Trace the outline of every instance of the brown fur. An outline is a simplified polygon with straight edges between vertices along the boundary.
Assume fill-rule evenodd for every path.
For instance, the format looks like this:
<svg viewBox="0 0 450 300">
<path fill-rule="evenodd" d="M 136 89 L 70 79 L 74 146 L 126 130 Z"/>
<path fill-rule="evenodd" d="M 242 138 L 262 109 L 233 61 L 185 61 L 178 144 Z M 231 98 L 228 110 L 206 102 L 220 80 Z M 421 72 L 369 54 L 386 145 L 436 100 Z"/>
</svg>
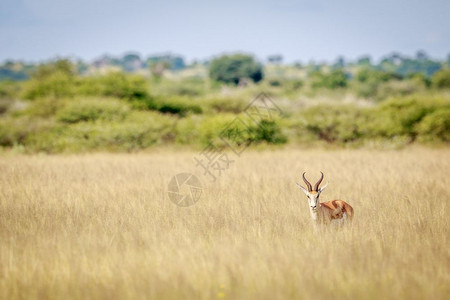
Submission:
<svg viewBox="0 0 450 300">
<path fill-rule="evenodd" d="M 343 218 L 343 214 L 346 213 L 347 214 L 347 218 L 350 222 L 351 221 L 353 217 L 353 208 L 349 204 L 342 200 L 334 200 L 326 202 L 320 203 L 320 211 L 319 216 L 322 221 L 327 222 L 331 222 L 331 220 L 341 219 Z"/>
</svg>

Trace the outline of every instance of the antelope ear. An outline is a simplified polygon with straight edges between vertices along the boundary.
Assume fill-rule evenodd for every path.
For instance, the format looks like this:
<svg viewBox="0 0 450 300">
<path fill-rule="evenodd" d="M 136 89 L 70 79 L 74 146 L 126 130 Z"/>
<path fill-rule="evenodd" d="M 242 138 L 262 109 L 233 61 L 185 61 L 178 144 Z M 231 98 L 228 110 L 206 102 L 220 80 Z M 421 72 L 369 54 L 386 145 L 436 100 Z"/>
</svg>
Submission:
<svg viewBox="0 0 450 300">
<path fill-rule="evenodd" d="M 319 193 L 320 193 L 327 187 L 328 183 L 328 181 L 324 186 L 319 189 Z"/>
<path fill-rule="evenodd" d="M 308 190 L 304 188 L 304 187 L 297 183 L 296 184 L 307 196 L 309 194 Z"/>
</svg>

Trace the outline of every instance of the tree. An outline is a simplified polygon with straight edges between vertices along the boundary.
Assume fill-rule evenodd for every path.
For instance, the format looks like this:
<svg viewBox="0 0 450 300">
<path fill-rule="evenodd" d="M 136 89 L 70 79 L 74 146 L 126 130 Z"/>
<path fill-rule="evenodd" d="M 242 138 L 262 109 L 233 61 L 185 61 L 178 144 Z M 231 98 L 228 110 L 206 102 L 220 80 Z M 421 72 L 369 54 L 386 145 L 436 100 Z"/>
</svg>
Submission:
<svg viewBox="0 0 450 300">
<path fill-rule="evenodd" d="M 123 69 L 127 72 L 130 72 L 135 71 L 141 69 L 143 64 L 141 59 L 139 55 L 134 53 L 129 53 L 125 55 L 124 55 L 121 60 Z"/>
<path fill-rule="evenodd" d="M 416 53 L 416 58 L 418 61 L 422 61 L 429 60 L 429 57 L 425 51 L 421 50 Z"/>
<path fill-rule="evenodd" d="M 339 56 L 336 60 L 334 64 L 332 66 L 333 68 L 338 69 L 344 68 L 346 64 L 345 58 L 343 56 Z"/>
<path fill-rule="evenodd" d="M 229 83 L 237 85 L 242 79 L 249 78 L 255 82 L 259 82 L 263 78 L 262 65 L 255 60 L 252 56 L 241 54 L 235 54 L 233 55 L 225 55 L 215 59 L 211 61 L 209 69 L 209 75 L 211 79 L 225 83 Z"/>
<path fill-rule="evenodd" d="M 359 57 L 357 61 L 357 65 L 362 66 L 363 66 L 367 67 L 372 65 L 371 58 L 369 55 L 366 55 Z"/>
<path fill-rule="evenodd" d="M 171 54 L 165 54 L 167 55 L 162 55 L 152 56 L 148 57 L 147 61 L 147 65 L 151 67 L 155 65 L 161 64 L 165 66 L 165 69 L 169 69 L 175 71 L 183 69 L 186 67 L 184 60 L 181 56 L 175 56 Z"/>
</svg>

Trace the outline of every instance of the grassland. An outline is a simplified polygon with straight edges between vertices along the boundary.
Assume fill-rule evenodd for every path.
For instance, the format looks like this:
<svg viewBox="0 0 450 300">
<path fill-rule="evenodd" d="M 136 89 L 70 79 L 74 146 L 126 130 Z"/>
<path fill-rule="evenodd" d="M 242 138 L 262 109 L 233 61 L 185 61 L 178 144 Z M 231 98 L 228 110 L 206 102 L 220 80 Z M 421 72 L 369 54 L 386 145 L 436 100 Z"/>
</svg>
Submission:
<svg viewBox="0 0 450 300">
<path fill-rule="evenodd" d="M 399 151 L 342 150 L 330 151 L 301 150 L 247 151 L 239 158 L 213 184 L 201 176 L 204 187 L 200 201 L 191 207 L 179 208 L 167 198 L 167 184 L 172 176 L 181 172 L 200 173 L 193 160 L 195 152 L 158 152 L 142 154 L 95 154 L 56 156 L 37 155 L 29 156 L 3 154 L 0 158 L 0 299 L 68 299 L 72 298 L 85 299 L 284 299 L 288 298 L 317 299 L 346 298 L 355 299 L 446 299 L 450 297 L 449 190 L 450 149 L 407 148 Z M 349 202 L 356 209 L 353 226 L 315 231 L 311 227 L 306 200 L 293 182 L 300 180 L 301 171 L 307 171 L 312 182 L 317 177 L 321 169 L 330 183 L 322 196 L 322 201 L 341 198 Z"/>
</svg>

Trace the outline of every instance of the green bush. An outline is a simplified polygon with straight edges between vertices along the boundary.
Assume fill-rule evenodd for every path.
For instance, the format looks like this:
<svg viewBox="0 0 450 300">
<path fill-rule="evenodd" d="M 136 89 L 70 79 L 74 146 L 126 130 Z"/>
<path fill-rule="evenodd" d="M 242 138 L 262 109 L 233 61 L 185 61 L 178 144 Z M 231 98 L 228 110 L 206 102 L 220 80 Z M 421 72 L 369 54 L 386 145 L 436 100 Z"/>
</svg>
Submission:
<svg viewBox="0 0 450 300">
<path fill-rule="evenodd" d="M 126 74 L 121 72 L 111 72 L 105 75 L 92 77 L 84 77 L 79 79 L 77 90 L 79 94 L 89 96 L 97 96 L 114 97 L 128 100 L 145 99 L 151 98 L 148 92 L 147 82 L 143 76 Z"/>
<path fill-rule="evenodd" d="M 130 100 L 150 98 L 148 91 L 147 83 L 144 77 L 137 75 L 131 75 L 119 72 L 111 72 L 105 75 L 98 76 L 80 77 L 66 71 L 58 69 L 42 71 L 24 85 L 23 98 L 32 100 L 40 98 L 64 98 L 76 96 L 95 96 L 112 97 Z"/>
<path fill-rule="evenodd" d="M 39 98 L 49 97 L 53 98 L 72 97 L 75 93 L 75 81 L 73 77 L 62 72 L 56 71 L 55 72 L 43 78 L 37 79 L 32 79 L 25 84 L 22 96 L 24 99 L 28 99 L 33 100 Z"/>
<path fill-rule="evenodd" d="M 189 78 L 174 80 L 167 81 L 161 81 L 159 85 L 160 85 L 159 90 L 165 95 L 183 96 L 194 97 L 203 95 L 206 91 L 206 84 L 205 80 L 201 78 L 193 77 Z"/>
<path fill-rule="evenodd" d="M 274 87 L 279 87 L 283 85 L 283 79 L 279 78 L 268 78 L 267 81 L 269 85 L 269 86 Z"/>
<path fill-rule="evenodd" d="M 112 121 L 119 121 L 124 119 L 129 110 L 128 106 L 126 104 L 114 99 L 82 99 L 78 100 L 73 100 L 69 102 L 58 112 L 56 116 L 59 121 L 66 123 L 76 123 L 86 121 L 94 121 L 98 119 Z"/>
<path fill-rule="evenodd" d="M 377 90 L 380 83 L 375 81 L 366 81 L 368 82 L 360 83 L 353 83 L 354 87 L 354 90 L 357 96 L 365 98 L 374 98 L 377 94 Z"/>
<path fill-rule="evenodd" d="M 17 145 L 27 145 L 29 137 L 33 135 L 48 131 L 52 128 L 53 124 L 52 120 L 33 119 L 27 116 L 20 118 L 14 118 L 8 117 L 4 118 L 0 118 L 0 146 L 7 147 L 11 147 Z"/>
<path fill-rule="evenodd" d="M 431 86 L 431 79 L 422 73 L 412 73 L 408 75 L 407 78 L 410 82 L 412 82 L 417 85 L 427 87 L 427 88 Z"/>
<path fill-rule="evenodd" d="M 420 97 L 392 98 L 384 102 L 379 106 L 372 110 L 372 117 L 366 125 L 367 130 L 365 133 L 366 138 L 377 137 L 390 138 L 398 136 L 403 136 L 408 137 L 410 141 L 414 141 L 418 134 L 417 129 L 417 125 L 428 115 L 441 108 L 449 106 L 449 101 L 441 98 Z"/>
<path fill-rule="evenodd" d="M 35 71 L 31 75 L 31 77 L 36 80 L 43 80 L 47 78 L 51 77 L 55 74 L 63 74 L 69 77 L 75 77 L 76 73 L 75 67 L 71 61 L 67 59 L 59 59 L 49 63 L 45 63 L 38 66 Z"/>
<path fill-rule="evenodd" d="M 95 150 L 120 151 L 129 151 L 143 149 L 156 145 L 172 141 L 173 135 L 174 119 L 154 112 L 130 112 L 122 122 L 112 122 L 99 119 L 93 122 L 82 122 L 53 127 L 48 130 L 37 132 L 28 136 L 26 140 L 26 146 L 33 151 L 42 151 L 51 153 L 58 152 L 82 152 Z"/>
<path fill-rule="evenodd" d="M 198 114 L 202 113 L 202 107 L 198 104 L 194 102 L 191 98 L 181 97 L 159 97 L 149 104 L 148 108 L 160 111 L 160 112 L 165 113 L 176 114 L 181 116 L 185 116 L 190 113 Z"/>
<path fill-rule="evenodd" d="M 242 112 L 248 104 L 246 101 L 239 97 L 211 97 L 200 100 L 200 104 L 204 107 L 206 111 L 210 111 L 216 113 L 221 113 L 225 112 L 238 114 Z"/>
<path fill-rule="evenodd" d="M 297 91 L 301 89 L 303 87 L 304 83 L 302 80 L 298 79 L 290 79 L 285 81 L 284 86 L 288 91 Z"/>
<path fill-rule="evenodd" d="M 56 98 L 73 96 L 75 92 L 75 82 L 76 78 L 73 64 L 69 61 L 63 59 L 47 64 L 40 65 L 32 75 L 31 79 L 25 83 L 24 89 L 22 94 L 23 98 L 32 100 L 38 98 L 49 97 Z"/>
<path fill-rule="evenodd" d="M 417 131 L 419 135 L 419 140 L 423 141 L 434 142 L 450 142 L 450 107 L 446 107 L 437 110 L 431 113 L 424 117 L 417 127 Z"/>
<path fill-rule="evenodd" d="M 363 68 L 359 70 L 358 71 L 355 76 L 355 80 L 362 83 L 372 81 L 380 83 L 381 82 L 386 82 L 390 80 L 396 79 L 399 80 L 403 78 L 401 76 L 391 72 L 376 70 L 368 68 Z"/>
<path fill-rule="evenodd" d="M 162 77 L 156 80 L 151 81 L 151 90 L 153 96 L 160 97 L 184 96 L 187 97 L 198 97 L 206 94 L 212 87 L 210 82 L 200 77 L 193 77 L 169 78 Z"/>
<path fill-rule="evenodd" d="M 383 71 L 375 70 L 368 68 L 363 68 L 358 70 L 355 76 L 353 83 L 354 89 L 357 95 L 358 96 L 366 98 L 375 98 L 379 99 L 385 97 L 385 95 L 381 96 L 379 94 L 379 89 L 382 84 L 387 83 L 391 80 L 401 80 L 402 77 L 393 73 Z M 385 94 L 389 88 L 389 84 L 384 89 Z"/>
<path fill-rule="evenodd" d="M 12 146 L 17 143 L 22 142 L 26 136 L 29 130 L 21 130 L 25 126 L 23 121 L 19 123 L 15 120 L 11 118 L 0 118 L 0 146 Z"/>
<path fill-rule="evenodd" d="M 12 100 L 4 99 L 0 99 L 0 115 L 7 113 L 13 102 Z"/>
<path fill-rule="evenodd" d="M 363 136 L 364 126 L 365 121 L 367 118 L 367 110 L 359 108 L 353 105 L 318 105 L 307 109 L 301 114 L 304 115 L 305 123 L 304 127 L 306 131 L 300 134 L 312 135 L 314 140 L 322 140 L 328 143 L 344 143 L 356 141 Z"/>
<path fill-rule="evenodd" d="M 253 132 L 252 141 L 257 143 L 262 142 L 266 142 L 269 144 L 285 144 L 288 140 L 286 135 L 284 135 L 279 124 L 275 121 L 271 120 L 261 120 L 257 126 L 253 127 Z"/>
<path fill-rule="evenodd" d="M 282 87 L 287 91 L 297 91 L 303 87 L 303 81 L 299 79 L 288 79 L 281 77 L 274 77 L 266 79 L 266 80 L 269 86 L 274 87 Z"/>
<path fill-rule="evenodd" d="M 327 73 L 325 73 L 320 71 L 316 71 L 310 74 L 311 87 L 315 89 L 320 88 L 335 89 L 339 88 L 343 88 L 347 86 L 348 81 L 346 73 L 342 69 L 337 69 Z"/>
<path fill-rule="evenodd" d="M 282 144 L 287 142 L 287 138 L 282 131 L 278 120 L 260 120 L 257 124 L 246 116 L 245 114 L 237 115 L 239 116 L 228 114 L 222 114 L 206 118 L 200 122 L 199 128 L 200 142 L 204 145 L 211 143 L 217 146 L 225 146 L 227 141 L 233 144 L 232 146 L 248 145 L 252 143 L 258 143 L 265 142 L 269 144 Z"/>
<path fill-rule="evenodd" d="M 336 144 L 357 143 L 369 140 L 385 140 L 400 139 L 406 143 L 413 142 L 418 136 L 420 141 L 430 140 L 437 141 L 447 141 L 449 134 L 449 127 L 448 115 L 450 107 L 450 103 L 447 99 L 424 97 L 398 97 L 386 101 L 375 107 L 364 108 L 351 105 L 330 105 L 326 104 L 310 107 L 300 113 L 301 122 L 288 122 L 285 126 L 296 134 L 301 142 L 308 142 L 319 140 Z"/>
<path fill-rule="evenodd" d="M 53 118 L 56 112 L 64 106 L 64 103 L 69 99 L 58 99 L 51 97 L 46 97 L 44 98 L 40 98 L 35 100 L 31 102 L 27 102 L 27 105 L 25 109 L 16 113 L 19 116 L 24 115 L 28 116 L 32 118 Z"/>
<path fill-rule="evenodd" d="M 248 78 L 255 82 L 259 82 L 263 77 L 262 65 L 255 60 L 252 56 L 241 54 L 236 54 L 232 55 L 225 55 L 215 59 L 210 63 L 209 71 L 209 75 L 211 79 L 225 83 L 238 84 L 241 79 Z"/>
<path fill-rule="evenodd" d="M 219 135 L 231 124 L 236 120 L 236 116 L 231 114 L 225 113 L 209 116 L 204 118 L 200 121 L 198 129 L 200 141 L 201 145 L 208 145 L 210 142 L 218 146 L 224 144 L 221 140 Z M 233 130 L 242 130 L 244 135 L 246 128 L 237 122 L 232 125 Z M 243 139 L 247 139 L 244 136 Z"/>
<path fill-rule="evenodd" d="M 188 118 L 184 118 L 177 120 L 174 130 L 175 137 L 174 141 L 178 144 L 189 145 L 198 145 L 202 142 L 201 138 L 201 134 L 199 130 L 201 121 L 202 121 L 202 116 L 197 115 L 197 116 L 193 115 Z"/>
<path fill-rule="evenodd" d="M 433 75 L 431 81 L 432 81 L 432 85 L 437 88 L 450 88 L 450 69 L 445 69 L 437 72 Z"/>
<path fill-rule="evenodd" d="M 26 152 L 32 153 L 36 152 L 57 153 L 67 151 L 74 150 L 61 142 L 61 137 L 70 132 L 67 126 L 62 124 L 51 124 L 46 127 L 40 130 L 36 130 L 29 133 L 23 143 Z M 74 141 L 74 136 L 70 138 Z"/>
<path fill-rule="evenodd" d="M 9 100 L 17 98 L 19 96 L 22 84 L 18 82 L 7 80 L 3 81 L 0 81 L 0 99 L 4 99 Z"/>
<path fill-rule="evenodd" d="M 426 89 L 425 85 L 421 82 L 418 82 L 414 80 L 401 80 L 403 81 L 395 80 L 390 80 L 390 81 L 379 84 L 375 95 L 372 95 L 374 99 L 380 101 L 388 98 L 411 95 Z"/>
</svg>

